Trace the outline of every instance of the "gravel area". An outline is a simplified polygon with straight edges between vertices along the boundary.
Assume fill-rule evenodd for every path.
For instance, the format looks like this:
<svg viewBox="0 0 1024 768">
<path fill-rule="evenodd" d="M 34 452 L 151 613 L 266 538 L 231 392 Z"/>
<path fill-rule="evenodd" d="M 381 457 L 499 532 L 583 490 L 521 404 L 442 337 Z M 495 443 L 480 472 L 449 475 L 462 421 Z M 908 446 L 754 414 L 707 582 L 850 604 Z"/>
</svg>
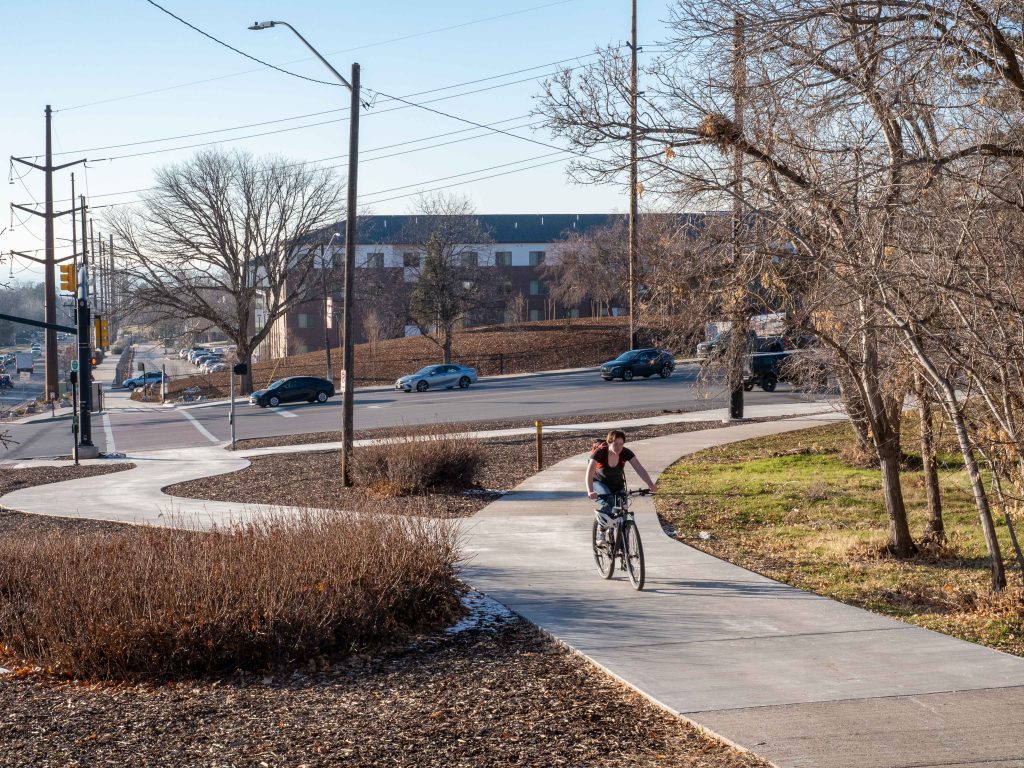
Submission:
<svg viewBox="0 0 1024 768">
<path fill-rule="evenodd" d="M 505 766 L 679 766 L 709 768 L 767 768 L 768 764 L 710 739 L 608 677 L 581 658 L 562 649 L 525 622 L 513 618 L 497 626 L 420 639 L 415 645 L 372 658 L 360 657 L 281 675 L 242 676 L 159 685 L 96 685 L 55 680 L 21 671 L 0 675 L 0 764 L 7 766 L 225 766 L 462 766 L 478 768 Z"/>
<path fill-rule="evenodd" d="M 0 497 L 18 489 L 123 471 L 136 467 L 134 463 L 118 463 L 106 466 L 94 465 L 37 467 L 12 469 L 5 467 L 0 472 Z M 13 532 L 39 532 L 57 529 L 79 532 L 98 531 L 116 528 L 119 524 L 100 521 L 25 514 L 0 506 L 0 535 Z"/>
<path fill-rule="evenodd" d="M 251 466 L 238 472 L 190 481 L 166 487 L 164 491 L 172 495 L 198 499 L 333 509 L 357 510 L 367 502 L 367 491 L 362 488 L 343 488 L 339 478 L 339 452 L 325 451 L 253 457 Z M 470 516 L 497 498 L 499 492 L 510 490 L 536 472 L 535 436 L 529 435 L 489 439 L 480 441 L 486 453 L 486 462 L 477 480 L 479 487 L 468 492 L 433 493 L 425 496 L 373 500 L 383 511 L 398 514 L 428 510 L 432 516 L 443 517 Z M 563 459 L 589 450 L 595 438 L 601 436 L 589 432 L 551 433 L 544 436 L 544 465 L 549 466 Z M 721 421 L 708 422 L 691 422 L 630 428 L 626 430 L 629 440 L 721 427 Z"/>
<path fill-rule="evenodd" d="M 557 416 L 545 421 L 545 425 L 560 425 L 602 422 L 616 422 L 691 412 L 698 409 L 655 410 Z M 341 442 L 341 431 L 320 432 L 245 439 L 236 441 L 236 450 L 329 442 Z M 449 432 L 461 432 L 524 428 L 535 428 L 535 421 L 531 419 L 512 420 L 506 419 L 463 422 L 445 425 Z M 353 439 L 367 439 L 409 433 L 410 427 L 385 427 L 381 428 L 355 431 Z M 433 425 L 425 425 L 424 429 L 433 428 Z"/>
</svg>

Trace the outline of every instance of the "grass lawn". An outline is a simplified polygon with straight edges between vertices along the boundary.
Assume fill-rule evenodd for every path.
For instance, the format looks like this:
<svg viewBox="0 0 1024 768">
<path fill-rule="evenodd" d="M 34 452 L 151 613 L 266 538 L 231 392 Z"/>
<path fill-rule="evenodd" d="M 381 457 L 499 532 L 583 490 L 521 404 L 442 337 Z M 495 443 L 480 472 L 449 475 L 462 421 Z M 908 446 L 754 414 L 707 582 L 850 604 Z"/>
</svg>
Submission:
<svg viewBox="0 0 1024 768">
<path fill-rule="evenodd" d="M 702 451 L 675 464 L 661 478 L 655 504 L 663 521 L 675 526 L 680 541 L 787 584 L 1017 655 L 1024 655 L 1024 593 L 1007 529 L 1000 512 L 996 524 L 1011 586 L 1001 594 L 991 593 L 989 567 L 980 524 L 960 457 L 952 452 L 941 454 L 940 482 L 948 543 L 942 547 L 925 547 L 913 560 L 895 560 L 886 554 L 887 525 L 879 470 L 860 468 L 846 458 L 855 440 L 851 426 L 844 423 L 738 443 Z M 914 537 L 921 538 L 927 519 L 923 474 L 919 471 L 904 471 L 901 481 Z M 904 446 L 910 467 L 920 466 L 915 422 L 906 420 Z M 1015 527 L 1024 535 L 1024 525 L 1018 516 Z"/>
</svg>

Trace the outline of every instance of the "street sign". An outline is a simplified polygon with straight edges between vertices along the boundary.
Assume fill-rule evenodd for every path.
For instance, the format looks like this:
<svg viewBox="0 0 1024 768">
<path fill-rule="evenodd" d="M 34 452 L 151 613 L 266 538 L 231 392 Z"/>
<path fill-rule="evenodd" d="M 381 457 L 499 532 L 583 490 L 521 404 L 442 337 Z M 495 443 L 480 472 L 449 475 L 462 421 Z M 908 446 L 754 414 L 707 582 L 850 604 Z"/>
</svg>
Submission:
<svg viewBox="0 0 1024 768">
<path fill-rule="evenodd" d="M 78 371 L 79 369 L 79 361 L 77 360 L 72 360 L 71 363 L 71 370 L 74 371 Z"/>
<path fill-rule="evenodd" d="M 347 372 L 345 369 L 342 369 L 340 373 L 340 379 L 339 383 L 340 383 L 339 389 L 343 390 L 346 388 Z"/>
</svg>

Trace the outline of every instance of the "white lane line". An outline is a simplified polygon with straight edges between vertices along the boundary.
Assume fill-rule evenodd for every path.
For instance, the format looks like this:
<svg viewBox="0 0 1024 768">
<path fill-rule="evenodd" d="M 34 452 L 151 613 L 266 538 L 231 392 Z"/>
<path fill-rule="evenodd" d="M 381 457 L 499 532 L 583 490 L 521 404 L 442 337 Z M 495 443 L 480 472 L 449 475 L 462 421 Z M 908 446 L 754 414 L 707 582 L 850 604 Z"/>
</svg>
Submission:
<svg viewBox="0 0 1024 768">
<path fill-rule="evenodd" d="M 106 441 L 106 453 L 110 454 L 115 452 L 115 444 L 113 432 L 110 421 L 110 417 L 109 413 L 105 413 L 103 417 L 103 425 Z"/>
<path fill-rule="evenodd" d="M 290 418 L 296 418 L 298 415 L 287 410 L 276 410 L 275 412 L 279 415 L 283 417 Z"/>
<path fill-rule="evenodd" d="M 188 411 L 180 411 L 195 427 L 198 431 L 213 443 L 218 443 L 221 441 L 211 433 L 193 416 Z"/>
</svg>

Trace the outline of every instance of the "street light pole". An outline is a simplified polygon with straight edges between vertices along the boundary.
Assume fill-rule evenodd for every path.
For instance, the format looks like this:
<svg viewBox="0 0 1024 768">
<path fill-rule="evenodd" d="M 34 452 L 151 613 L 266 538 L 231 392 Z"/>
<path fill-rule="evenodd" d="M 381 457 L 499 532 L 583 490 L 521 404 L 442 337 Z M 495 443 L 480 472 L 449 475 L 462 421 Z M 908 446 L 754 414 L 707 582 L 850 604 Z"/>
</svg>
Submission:
<svg viewBox="0 0 1024 768">
<path fill-rule="evenodd" d="M 357 227 L 356 217 L 360 94 L 360 64 L 352 63 L 351 81 L 347 80 L 291 25 L 282 21 L 255 22 L 249 30 L 261 30 L 283 25 L 293 32 L 300 40 L 351 93 L 346 221 L 344 283 L 343 289 L 344 303 L 342 332 L 343 338 L 342 388 L 343 410 L 341 465 L 341 477 L 343 486 L 351 486 L 350 462 L 353 439 L 354 360 L 353 347 L 352 309 Z"/>
</svg>

